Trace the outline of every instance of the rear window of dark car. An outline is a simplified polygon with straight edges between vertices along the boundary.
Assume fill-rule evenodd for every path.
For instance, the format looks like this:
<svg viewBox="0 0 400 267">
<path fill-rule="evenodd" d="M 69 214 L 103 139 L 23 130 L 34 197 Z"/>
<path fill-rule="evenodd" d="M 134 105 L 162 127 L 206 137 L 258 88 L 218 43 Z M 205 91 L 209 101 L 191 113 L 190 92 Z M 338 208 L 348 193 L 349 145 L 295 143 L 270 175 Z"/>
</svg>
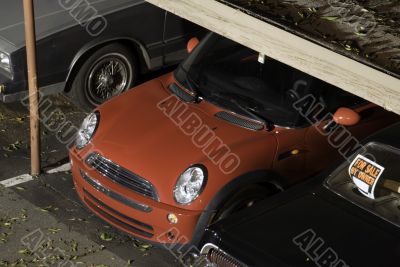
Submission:
<svg viewBox="0 0 400 267">
<path fill-rule="evenodd" d="M 400 227 L 400 150 L 396 148 L 380 143 L 369 143 L 363 148 L 361 152 L 355 155 L 337 169 L 325 182 L 325 186 L 332 191 L 351 202 Z"/>
</svg>

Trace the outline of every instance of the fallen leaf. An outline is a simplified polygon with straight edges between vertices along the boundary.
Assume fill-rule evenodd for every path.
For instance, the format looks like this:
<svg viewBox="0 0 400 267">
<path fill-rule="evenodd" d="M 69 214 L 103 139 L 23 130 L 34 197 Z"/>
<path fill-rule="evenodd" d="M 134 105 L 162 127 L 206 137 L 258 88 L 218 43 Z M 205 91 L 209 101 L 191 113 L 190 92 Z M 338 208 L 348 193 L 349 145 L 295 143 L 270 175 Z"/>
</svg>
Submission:
<svg viewBox="0 0 400 267">
<path fill-rule="evenodd" d="M 17 117 L 16 120 L 17 122 L 22 123 L 25 121 L 25 118 L 21 117 Z"/>
<path fill-rule="evenodd" d="M 324 16 L 320 18 L 322 19 L 332 21 L 334 21 L 338 19 L 340 17 L 334 16 Z"/>
<path fill-rule="evenodd" d="M 62 230 L 63 229 L 57 228 L 49 228 L 48 231 L 53 234 L 55 234 Z"/>
<path fill-rule="evenodd" d="M 100 236 L 101 240 L 106 241 L 108 242 L 113 240 L 113 238 L 111 234 L 109 233 L 102 233 Z"/>
<path fill-rule="evenodd" d="M 19 255 L 20 254 L 29 255 L 31 254 L 31 251 L 27 249 L 20 249 L 22 250 L 18 250 Z"/>
</svg>

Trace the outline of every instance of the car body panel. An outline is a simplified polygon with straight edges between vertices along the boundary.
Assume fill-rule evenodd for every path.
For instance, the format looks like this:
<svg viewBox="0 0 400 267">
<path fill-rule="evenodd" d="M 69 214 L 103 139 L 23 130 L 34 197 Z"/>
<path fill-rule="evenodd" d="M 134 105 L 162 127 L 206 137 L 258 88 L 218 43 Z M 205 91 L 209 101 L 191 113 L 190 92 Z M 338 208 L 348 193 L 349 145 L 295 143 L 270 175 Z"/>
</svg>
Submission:
<svg viewBox="0 0 400 267">
<path fill-rule="evenodd" d="M 306 176 L 314 175 L 323 170 L 323 166 L 327 166 L 332 164 L 332 158 L 336 157 L 338 160 L 351 156 L 360 145 L 360 141 L 368 137 L 369 133 L 377 131 L 391 124 L 396 116 L 395 114 L 388 115 L 388 113 L 382 108 L 374 104 L 368 104 L 355 109 L 361 116 L 361 121 L 355 125 L 346 127 L 347 131 L 327 132 L 324 128 L 328 122 L 319 123 L 314 127 L 308 128 L 305 138 L 305 150 L 307 151 L 305 159 L 305 164 L 307 168 L 304 172 Z M 324 147 L 326 150 L 326 154 L 332 155 L 332 157 L 321 157 L 318 151 L 311 149 L 314 147 Z"/>
<path fill-rule="evenodd" d="M 109 223 L 123 231 L 155 243 L 178 243 L 177 239 L 168 237 L 168 233 L 172 232 L 178 237 L 184 236 L 190 238 L 199 218 L 202 213 L 201 211 L 192 211 L 179 208 L 152 200 L 135 193 L 115 183 L 96 173 L 88 171 L 89 176 L 92 180 L 106 188 L 142 205 L 146 205 L 151 207 L 151 213 L 146 213 L 131 207 L 104 194 L 87 182 L 79 171 L 82 169 L 87 171 L 91 169 L 81 167 L 77 168 L 73 166 L 72 171 L 74 179 L 75 188 L 81 200 L 87 205 L 89 209 Z M 166 222 L 169 213 L 176 214 L 180 223 L 179 233 L 176 232 L 174 226 Z M 111 212 L 113 219 L 108 219 L 101 210 L 108 210 L 104 206 L 113 208 Z M 70 157 L 73 162 L 78 162 L 82 160 L 77 153 L 71 153 Z M 146 236 L 131 229 L 131 225 L 152 235 Z M 130 222 L 135 220 L 148 225 L 153 229 L 144 228 L 139 224 Z M 95 196 L 96 201 L 91 201 L 88 194 Z M 187 243 L 186 239 L 180 243 Z M 106 205 L 98 204 L 100 202 Z M 98 207 L 96 210 L 93 206 Z M 118 221 L 116 223 L 115 217 Z"/>
<path fill-rule="evenodd" d="M 354 212 L 350 207 L 341 207 L 335 202 L 331 203 L 320 196 L 321 192 L 313 192 L 313 194 L 308 194 L 276 207 L 269 211 L 251 218 L 247 217 L 246 220 L 231 226 L 224 226 L 222 231 L 231 237 L 227 241 L 240 246 L 241 251 L 249 250 L 249 256 L 245 259 L 239 258 L 250 266 L 264 266 L 265 262 L 259 258 L 255 258 L 254 255 L 270 254 L 290 266 L 315 266 L 314 261 L 306 258 L 318 259 L 318 251 L 308 250 L 309 256 L 297 246 L 293 240 L 310 229 L 319 237 L 323 239 L 324 243 L 320 248 L 320 252 L 329 247 L 333 248 L 340 258 L 350 266 L 395 266 L 397 256 L 400 251 L 399 235 L 380 227 L 379 223 L 364 219 L 358 212 Z M 385 249 L 379 249 L 375 244 L 384 244 Z M 366 251 L 370 251 L 371 257 L 366 256 Z M 220 245 L 220 249 L 227 249 L 224 245 Z M 352 224 L 357 228 L 348 227 Z"/>
<path fill-rule="evenodd" d="M 194 113 L 198 115 L 206 125 L 213 129 L 215 134 L 235 153 L 241 158 L 247 158 L 255 151 L 270 151 L 271 153 L 254 160 L 241 162 L 241 166 L 234 172 L 228 175 L 227 180 L 220 180 L 212 178 L 223 175 L 220 169 L 212 163 L 202 151 L 193 144 L 192 137 L 187 135 L 169 118 L 158 108 L 158 104 L 173 94 L 167 89 L 168 81 L 172 81 L 172 74 L 169 74 L 159 80 L 150 81 L 111 100 L 105 105 L 99 107 L 101 123 L 92 142 L 96 146 L 89 148 L 106 156 L 114 162 L 149 180 L 158 188 L 167 188 L 171 190 L 158 190 L 159 196 L 163 203 L 176 206 L 172 191 L 179 176 L 189 167 L 195 164 L 202 164 L 207 166 L 209 179 L 207 188 L 190 209 L 195 210 L 204 210 L 210 198 L 224 186 L 229 179 L 233 179 L 249 170 L 270 170 L 277 144 L 274 135 L 266 131 L 254 132 L 228 123 L 213 117 L 220 109 L 206 102 L 198 104 L 188 103 L 188 109 L 187 114 Z M 141 115 L 127 115 L 133 113 L 132 106 L 142 110 Z M 88 153 L 83 149 L 82 154 Z M 121 124 L 121 120 L 126 122 Z M 122 118 L 127 116 L 126 120 Z"/>
<path fill-rule="evenodd" d="M 36 34 L 37 40 L 39 41 L 51 35 L 69 28 L 76 26 L 78 22 L 74 18 L 69 12 L 75 8 L 78 12 L 79 7 L 86 7 L 88 2 L 96 11 L 99 16 L 105 16 L 112 12 L 116 12 L 124 8 L 128 8 L 146 2 L 142 0 L 115 0 L 111 1 L 103 0 L 77 1 L 52 1 L 46 0 L 35 3 L 35 12 Z M 0 9 L 0 38 L 7 41 L 11 45 L 14 47 L 14 51 L 9 49 L 2 52 L 11 53 L 25 46 L 24 24 L 23 9 L 23 3 L 20 1 L 6 0 L 2 4 L 5 8 Z M 87 19 L 80 22 L 82 23 L 87 22 Z M 81 13 L 80 16 L 84 15 L 86 13 Z M 83 16 L 83 18 L 91 18 L 89 17 Z M 65 9 L 63 5 L 68 8 L 70 9 Z M 80 6 L 76 6 L 78 2 Z"/>
</svg>

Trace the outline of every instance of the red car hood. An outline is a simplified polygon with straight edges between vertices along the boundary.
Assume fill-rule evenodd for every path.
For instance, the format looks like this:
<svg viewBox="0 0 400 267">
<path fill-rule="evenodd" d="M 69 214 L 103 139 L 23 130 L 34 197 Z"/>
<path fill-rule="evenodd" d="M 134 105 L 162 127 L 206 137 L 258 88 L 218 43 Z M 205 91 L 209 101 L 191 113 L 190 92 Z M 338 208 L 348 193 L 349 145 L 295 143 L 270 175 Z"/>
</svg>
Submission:
<svg viewBox="0 0 400 267">
<path fill-rule="evenodd" d="M 95 150 L 99 151 L 105 157 L 152 182 L 158 189 L 161 199 L 163 194 L 159 188 L 173 188 L 180 174 L 193 164 L 204 164 L 209 170 L 209 176 L 216 175 L 218 168 L 209 160 L 202 150 L 194 145 L 191 136 L 187 136 L 174 122 L 157 107 L 159 103 L 172 95 L 163 85 L 160 80 L 153 80 L 130 91 L 118 97 L 99 107 L 100 117 L 100 125 L 92 142 Z M 199 104 L 188 104 L 188 111 L 196 113 L 206 125 L 213 129 L 216 134 L 242 161 L 239 168 L 231 175 L 237 175 L 237 172 L 244 172 L 248 169 L 252 170 L 262 168 L 271 163 L 276 146 L 275 138 L 265 138 L 266 135 L 273 135 L 265 131 L 256 132 L 241 128 L 216 118 L 214 114 L 219 111 L 215 106 L 203 102 Z M 270 158 L 264 153 L 269 146 Z M 161 190 L 167 191 L 170 195 L 172 190 Z M 222 185 L 228 181 L 221 181 Z M 261 152 L 264 157 L 258 156 Z M 218 173 L 219 179 L 222 173 Z"/>
</svg>

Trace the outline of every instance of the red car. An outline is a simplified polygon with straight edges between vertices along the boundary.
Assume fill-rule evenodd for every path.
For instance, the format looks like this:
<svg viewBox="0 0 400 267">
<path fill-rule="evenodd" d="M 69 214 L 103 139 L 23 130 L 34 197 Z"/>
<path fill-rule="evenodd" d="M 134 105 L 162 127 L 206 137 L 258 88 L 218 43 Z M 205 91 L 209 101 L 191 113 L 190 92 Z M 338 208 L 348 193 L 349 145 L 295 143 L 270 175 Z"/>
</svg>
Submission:
<svg viewBox="0 0 400 267">
<path fill-rule="evenodd" d="M 84 203 L 97 215 L 114 226 L 137 237 L 157 243 L 170 244 L 184 244 L 197 243 L 207 225 L 319 172 L 359 148 L 358 140 L 396 121 L 397 116 L 346 92 L 216 34 L 209 34 L 200 44 L 195 38 L 189 42 L 188 49 L 191 54 L 174 72 L 145 83 L 102 105 L 85 119 L 78 135 L 76 144 L 70 151 L 73 176 L 77 192 Z"/>
</svg>

